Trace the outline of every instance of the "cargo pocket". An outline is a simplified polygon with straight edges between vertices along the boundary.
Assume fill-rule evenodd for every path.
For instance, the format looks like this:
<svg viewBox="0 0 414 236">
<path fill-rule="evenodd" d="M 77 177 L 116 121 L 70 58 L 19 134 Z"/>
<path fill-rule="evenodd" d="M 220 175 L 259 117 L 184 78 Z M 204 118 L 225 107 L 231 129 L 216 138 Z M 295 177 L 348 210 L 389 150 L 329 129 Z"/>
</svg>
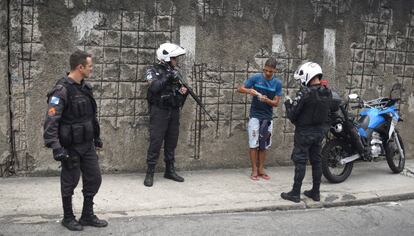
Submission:
<svg viewBox="0 0 414 236">
<path fill-rule="evenodd" d="M 72 143 L 75 144 L 79 144 L 84 142 L 84 125 L 82 124 L 76 124 L 72 125 Z"/>
<path fill-rule="evenodd" d="M 69 147 L 72 143 L 71 125 L 60 125 L 59 130 L 59 138 L 60 144 L 64 147 Z"/>
<path fill-rule="evenodd" d="M 91 121 L 87 122 L 85 122 L 84 125 L 84 138 L 86 142 L 89 142 L 93 140 L 94 136 L 94 131 L 93 126 Z"/>
</svg>

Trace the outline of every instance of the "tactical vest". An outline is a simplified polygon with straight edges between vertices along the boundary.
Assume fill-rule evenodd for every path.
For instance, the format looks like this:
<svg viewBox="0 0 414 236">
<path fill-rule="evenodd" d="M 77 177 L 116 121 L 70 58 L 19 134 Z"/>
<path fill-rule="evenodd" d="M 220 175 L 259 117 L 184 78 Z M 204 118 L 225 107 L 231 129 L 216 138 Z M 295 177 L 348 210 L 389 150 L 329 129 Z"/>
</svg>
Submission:
<svg viewBox="0 0 414 236">
<path fill-rule="evenodd" d="M 65 101 L 65 105 L 60 122 L 59 131 L 59 139 L 62 146 L 66 147 L 77 144 L 88 142 L 92 142 L 94 137 L 94 128 L 93 121 L 96 115 L 97 106 L 92 94 L 92 89 L 89 84 L 85 83 L 81 86 L 76 84 L 71 84 L 66 78 L 62 78 L 57 83 L 57 85 L 61 85 L 65 87 L 67 91 L 67 101 Z"/>
<path fill-rule="evenodd" d="M 295 125 L 298 127 L 312 127 L 319 126 L 327 124 L 330 112 L 332 100 L 332 95 L 331 91 L 327 88 L 322 86 L 314 86 L 306 89 L 305 92 L 306 94 L 303 99 L 305 99 L 301 112 L 297 120 Z"/>
<path fill-rule="evenodd" d="M 151 92 L 148 88 L 147 96 L 147 100 L 150 105 L 155 105 L 161 108 L 178 108 L 183 106 L 185 101 L 186 96 L 182 95 L 179 90 L 182 86 L 179 81 L 172 78 L 170 78 L 174 76 L 172 71 L 167 70 L 167 68 L 161 64 L 157 64 L 151 67 L 158 74 L 156 79 L 160 79 L 166 76 L 167 80 L 167 84 L 163 89 L 156 93 Z"/>
</svg>

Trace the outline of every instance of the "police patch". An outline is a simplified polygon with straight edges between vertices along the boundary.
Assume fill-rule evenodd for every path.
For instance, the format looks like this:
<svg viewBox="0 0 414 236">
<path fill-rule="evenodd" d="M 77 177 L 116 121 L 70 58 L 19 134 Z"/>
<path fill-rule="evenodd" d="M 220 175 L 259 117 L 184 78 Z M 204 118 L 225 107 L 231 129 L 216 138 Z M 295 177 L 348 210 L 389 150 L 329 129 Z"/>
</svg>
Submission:
<svg viewBox="0 0 414 236">
<path fill-rule="evenodd" d="M 55 116 L 56 114 L 56 108 L 55 107 L 51 107 L 48 111 L 48 116 Z"/>
<path fill-rule="evenodd" d="M 51 101 L 50 99 L 50 104 L 57 105 L 59 104 L 60 100 L 60 98 L 58 97 L 52 96 Z"/>
<path fill-rule="evenodd" d="M 152 80 L 153 78 L 153 76 L 152 75 L 149 71 L 146 76 L 146 80 Z"/>
</svg>

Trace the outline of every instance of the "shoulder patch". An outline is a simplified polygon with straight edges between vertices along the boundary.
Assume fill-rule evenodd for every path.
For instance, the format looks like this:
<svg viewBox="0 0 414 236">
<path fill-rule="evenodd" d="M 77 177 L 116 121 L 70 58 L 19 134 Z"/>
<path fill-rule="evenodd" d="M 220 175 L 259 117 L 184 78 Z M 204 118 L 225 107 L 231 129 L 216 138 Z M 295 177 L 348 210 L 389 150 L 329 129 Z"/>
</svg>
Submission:
<svg viewBox="0 0 414 236">
<path fill-rule="evenodd" d="M 146 80 L 148 81 L 152 81 L 154 79 L 153 70 L 149 69 L 146 71 Z"/>
<path fill-rule="evenodd" d="M 60 101 L 60 98 L 55 96 L 52 96 L 50 100 L 50 104 L 53 105 L 58 105 Z"/>
<path fill-rule="evenodd" d="M 48 113 L 48 117 L 49 115 L 51 117 L 56 115 L 56 111 L 57 112 L 55 107 L 51 107 L 48 111 L 47 115 Z"/>
</svg>

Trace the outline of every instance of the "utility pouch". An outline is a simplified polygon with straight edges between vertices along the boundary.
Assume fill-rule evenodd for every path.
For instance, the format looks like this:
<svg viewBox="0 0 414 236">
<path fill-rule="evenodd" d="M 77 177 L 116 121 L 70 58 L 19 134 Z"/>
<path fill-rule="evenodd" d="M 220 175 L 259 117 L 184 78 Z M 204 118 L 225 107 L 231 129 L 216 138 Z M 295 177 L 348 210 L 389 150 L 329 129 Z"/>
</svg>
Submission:
<svg viewBox="0 0 414 236">
<path fill-rule="evenodd" d="M 75 144 L 79 144 L 84 142 L 84 125 L 82 124 L 73 124 L 71 128 L 72 128 L 72 143 Z"/>
<path fill-rule="evenodd" d="M 93 126 L 92 121 L 89 121 L 84 123 L 84 140 L 85 142 L 89 142 L 93 140 L 94 138 L 94 130 Z"/>
<path fill-rule="evenodd" d="M 160 100 L 161 105 L 165 107 L 167 107 L 171 106 L 172 96 L 171 94 L 166 94 L 168 95 L 161 95 Z"/>
<path fill-rule="evenodd" d="M 79 166 L 80 162 L 80 157 L 77 155 L 69 155 L 71 156 L 67 159 L 69 160 L 64 161 L 63 164 L 67 167 L 65 168 L 72 169 Z"/>
<path fill-rule="evenodd" d="M 69 147 L 72 143 L 72 138 L 71 125 L 69 125 L 61 124 L 59 127 L 59 138 L 60 144 L 64 147 Z"/>
</svg>

